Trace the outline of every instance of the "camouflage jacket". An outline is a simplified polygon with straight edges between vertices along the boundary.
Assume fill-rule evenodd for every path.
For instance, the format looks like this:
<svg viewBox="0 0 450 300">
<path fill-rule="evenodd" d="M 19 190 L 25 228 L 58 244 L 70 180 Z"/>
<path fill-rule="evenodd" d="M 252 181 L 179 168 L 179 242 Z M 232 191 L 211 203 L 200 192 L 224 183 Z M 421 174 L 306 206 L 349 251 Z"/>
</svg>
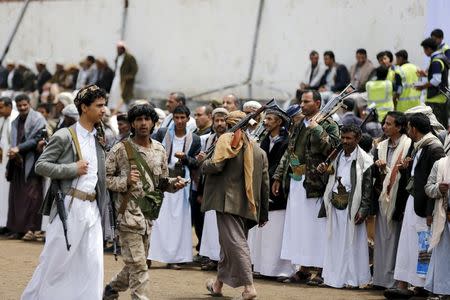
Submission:
<svg viewBox="0 0 450 300">
<path fill-rule="evenodd" d="M 289 138 L 289 145 L 282 158 L 273 176 L 273 179 L 281 181 L 286 194 L 288 193 L 291 169 L 289 165 L 292 153 L 297 156 L 300 164 L 306 164 L 306 170 L 305 179 L 303 184 L 306 190 L 307 198 L 313 198 L 322 197 L 328 180 L 328 174 L 321 174 L 316 171 L 317 166 L 326 159 L 330 153 L 340 142 L 340 137 L 338 124 L 330 118 L 328 118 L 312 129 L 306 126 L 304 122 L 302 121 L 294 125 Z"/>
<path fill-rule="evenodd" d="M 107 156 L 106 163 L 106 181 L 108 189 L 118 193 L 118 197 L 114 197 L 116 211 L 118 211 L 125 195 L 128 190 L 127 179 L 130 172 L 130 163 L 123 143 L 120 142 L 113 146 Z M 151 192 L 159 183 L 159 179 L 168 177 L 168 170 L 165 150 L 161 144 L 155 140 L 151 140 L 151 145 L 149 148 L 138 145 L 130 138 L 130 143 L 141 155 L 153 172 L 153 176 L 157 182 L 153 182 L 151 178 L 146 174 L 146 179 L 150 186 Z M 133 198 L 143 197 L 145 193 L 142 186 L 142 181 L 132 186 L 131 196 L 129 200 L 120 224 L 119 230 L 141 234 L 147 233 L 148 235 L 151 226 L 150 221 L 145 219 L 138 205 L 133 200 Z M 169 192 L 175 191 L 173 185 L 176 179 L 169 179 L 169 184 L 167 188 Z"/>
</svg>

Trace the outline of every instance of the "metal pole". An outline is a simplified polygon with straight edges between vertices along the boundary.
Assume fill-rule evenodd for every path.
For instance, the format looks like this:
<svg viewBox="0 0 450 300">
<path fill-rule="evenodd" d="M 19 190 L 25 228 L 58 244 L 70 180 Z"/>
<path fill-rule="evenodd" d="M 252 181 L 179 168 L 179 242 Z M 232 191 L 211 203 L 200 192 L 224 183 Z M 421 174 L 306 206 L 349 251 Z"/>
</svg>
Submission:
<svg viewBox="0 0 450 300">
<path fill-rule="evenodd" d="M 129 5 L 129 1 L 128 0 L 124 0 L 124 8 L 122 17 L 122 21 L 121 30 L 120 39 L 123 40 L 125 39 L 125 32 L 126 26 L 127 14 Z"/>
<path fill-rule="evenodd" d="M 0 65 L 1 65 L 5 57 L 9 51 L 10 46 L 17 32 L 19 26 L 22 20 L 27 8 L 30 1 L 31 0 L 25 0 L 25 2 L 20 13 L 19 18 L 18 18 L 14 27 L 10 35 L 7 43 L 3 53 L 0 59 Z"/>
<path fill-rule="evenodd" d="M 254 68 L 257 48 L 259 35 L 262 16 L 263 9 L 264 5 L 264 0 L 260 0 L 256 25 L 255 32 L 252 49 L 250 65 L 248 76 L 246 81 L 248 84 L 248 98 L 252 98 L 252 83 L 251 83 L 253 75 Z"/>
</svg>

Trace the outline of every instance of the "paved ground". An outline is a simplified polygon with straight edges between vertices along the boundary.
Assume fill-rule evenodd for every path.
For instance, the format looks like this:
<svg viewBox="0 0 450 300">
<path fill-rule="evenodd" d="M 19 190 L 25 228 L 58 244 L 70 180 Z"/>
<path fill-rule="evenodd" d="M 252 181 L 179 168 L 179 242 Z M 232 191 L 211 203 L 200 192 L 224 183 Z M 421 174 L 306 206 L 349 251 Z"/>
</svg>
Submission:
<svg viewBox="0 0 450 300">
<path fill-rule="evenodd" d="M 0 300 L 19 299 L 22 292 L 30 278 L 38 262 L 38 258 L 43 246 L 41 243 L 30 243 L 0 239 Z M 152 299 L 189 299 L 193 300 L 212 299 L 206 292 L 204 286 L 206 279 L 213 277 L 216 273 L 200 271 L 198 267 L 188 267 L 180 271 L 168 270 L 161 264 L 155 263 L 150 270 Z M 306 299 L 310 300 L 329 299 L 343 300 L 384 299 L 381 293 L 376 291 L 344 290 L 325 288 L 315 288 L 302 285 L 283 284 L 271 281 L 261 280 L 256 280 L 256 287 L 259 293 L 259 299 Z M 112 255 L 105 255 L 105 281 L 109 280 L 123 265 L 121 261 L 116 262 Z M 224 293 L 226 297 L 217 299 L 229 300 L 240 295 L 239 289 L 224 288 Z M 129 299 L 129 293 L 121 294 L 121 299 Z"/>
</svg>

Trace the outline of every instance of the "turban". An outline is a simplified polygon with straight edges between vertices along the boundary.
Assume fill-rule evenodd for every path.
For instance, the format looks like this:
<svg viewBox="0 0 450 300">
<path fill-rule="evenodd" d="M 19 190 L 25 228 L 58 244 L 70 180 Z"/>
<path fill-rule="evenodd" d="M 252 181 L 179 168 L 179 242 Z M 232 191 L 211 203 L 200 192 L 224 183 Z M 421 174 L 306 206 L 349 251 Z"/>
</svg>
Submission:
<svg viewBox="0 0 450 300">
<path fill-rule="evenodd" d="M 237 110 L 239 111 L 233 111 L 229 113 L 226 119 L 226 121 L 227 125 L 231 126 L 231 127 L 235 125 L 244 118 L 246 117 L 246 114 L 244 112 Z"/>
</svg>

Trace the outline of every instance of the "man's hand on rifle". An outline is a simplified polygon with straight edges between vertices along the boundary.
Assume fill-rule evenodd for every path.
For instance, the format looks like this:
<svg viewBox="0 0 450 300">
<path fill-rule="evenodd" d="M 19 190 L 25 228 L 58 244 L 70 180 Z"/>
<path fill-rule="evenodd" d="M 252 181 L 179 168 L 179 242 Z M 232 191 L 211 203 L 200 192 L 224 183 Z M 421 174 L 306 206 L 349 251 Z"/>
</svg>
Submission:
<svg viewBox="0 0 450 300">
<path fill-rule="evenodd" d="M 327 164 L 324 162 L 323 162 L 317 166 L 317 171 L 323 174 L 324 173 L 326 172 L 328 168 L 328 164 Z"/>
<path fill-rule="evenodd" d="M 77 166 L 77 172 L 78 176 L 86 175 L 88 172 L 88 165 L 89 165 L 88 161 L 84 160 L 80 160 L 76 162 Z"/>
<path fill-rule="evenodd" d="M 203 161 L 206 157 L 206 153 L 202 151 L 196 156 L 196 160 L 200 162 L 204 162 Z"/>
<path fill-rule="evenodd" d="M 140 174 L 138 170 L 136 165 L 131 165 L 131 169 L 127 179 L 127 185 L 130 186 L 134 185 L 138 182 L 140 178 Z"/>
</svg>

